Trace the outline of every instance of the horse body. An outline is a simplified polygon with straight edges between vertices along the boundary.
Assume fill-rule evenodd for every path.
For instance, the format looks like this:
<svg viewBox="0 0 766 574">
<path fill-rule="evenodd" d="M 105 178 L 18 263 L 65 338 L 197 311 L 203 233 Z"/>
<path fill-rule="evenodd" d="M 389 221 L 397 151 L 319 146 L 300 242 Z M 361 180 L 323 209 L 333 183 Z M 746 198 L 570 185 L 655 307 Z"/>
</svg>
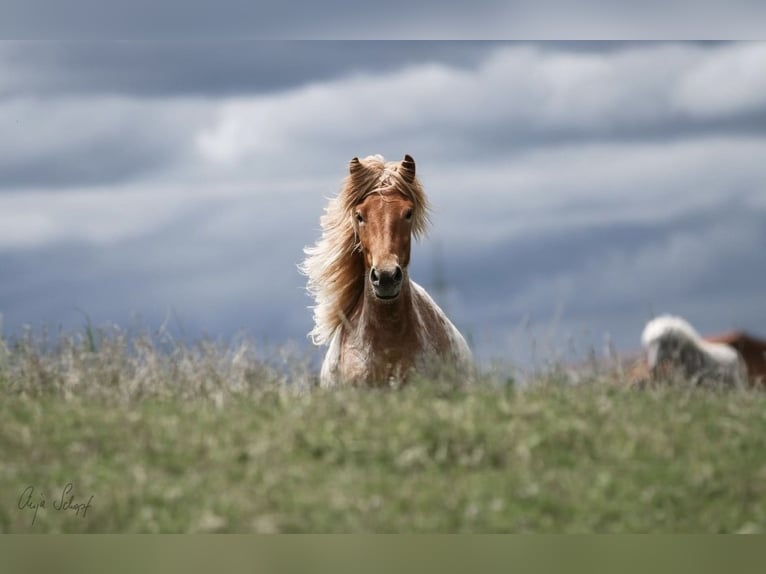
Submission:
<svg viewBox="0 0 766 574">
<path fill-rule="evenodd" d="M 330 343 L 319 378 L 323 387 L 341 383 L 360 384 L 408 383 L 414 373 L 425 374 L 446 367 L 468 375 L 472 364 L 471 353 L 463 337 L 425 290 L 409 278 L 410 239 L 423 233 L 427 220 L 427 200 L 416 177 L 414 160 L 408 156 L 401 162 L 386 164 L 381 156 L 371 156 L 360 161 L 355 157 L 350 164 L 349 175 L 340 194 L 331 201 L 322 220 L 323 236 L 315 246 L 305 249 L 308 257 L 301 267 L 309 279 L 309 290 L 318 302 L 314 309 L 315 326 L 311 336 L 316 344 Z"/>
<path fill-rule="evenodd" d="M 406 383 L 413 373 L 438 375 L 440 369 L 453 367 L 460 373 L 466 374 L 470 372 L 472 359 L 470 349 L 461 334 L 423 288 L 410 279 L 402 289 L 401 300 L 394 306 L 383 307 L 369 296 L 363 298 L 345 328 L 338 329 L 332 339 L 321 370 L 320 385 L 327 387 L 343 382 L 373 384 L 395 384 Z"/>
<path fill-rule="evenodd" d="M 648 322 L 642 334 L 642 344 L 647 352 L 648 364 L 655 378 L 663 374 L 668 367 L 681 373 L 684 377 L 697 383 L 715 383 L 738 386 L 746 381 L 746 368 L 742 358 L 734 348 L 725 344 L 705 341 L 687 321 L 680 317 L 663 315 Z"/>
</svg>

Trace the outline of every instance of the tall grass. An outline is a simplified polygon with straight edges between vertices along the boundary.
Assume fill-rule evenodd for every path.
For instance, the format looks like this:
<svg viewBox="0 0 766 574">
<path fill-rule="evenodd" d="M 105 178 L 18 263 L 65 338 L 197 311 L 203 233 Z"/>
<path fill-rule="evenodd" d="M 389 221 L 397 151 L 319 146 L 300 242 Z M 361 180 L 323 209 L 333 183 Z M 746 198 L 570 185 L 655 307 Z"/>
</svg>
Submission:
<svg viewBox="0 0 766 574">
<path fill-rule="evenodd" d="M 231 342 L 203 340 L 190 344 L 176 339 L 163 329 L 153 333 L 145 331 L 134 336 L 116 326 L 95 328 L 88 321 L 82 332 L 59 332 L 52 334 L 46 330 L 36 333 L 27 328 L 20 337 L 10 341 L 0 339 L 0 381 L 6 393 L 30 397 L 45 396 L 95 398 L 126 402 L 149 398 L 213 398 L 217 400 L 229 395 L 247 395 L 266 387 L 281 386 L 302 390 L 315 382 L 308 357 L 284 349 L 269 357 L 260 354 L 253 340 L 238 338 Z"/>
<path fill-rule="evenodd" d="M 683 383 L 641 390 L 625 384 L 614 372 L 588 376 L 556 367 L 524 385 L 514 384 L 509 370 L 497 368 L 467 386 L 446 375 L 438 380 L 418 380 L 404 389 L 319 389 L 309 359 L 292 352 L 265 353 L 251 341 L 183 343 L 164 331 L 131 335 L 116 327 L 71 333 L 26 332 L 16 339 L 0 341 L 0 532 L 625 532 L 757 532 L 766 530 L 766 394 L 752 389 L 701 389 Z M 52 500 L 70 482 L 78 501 L 93 495 L 93 507 L 85 517 L 47 507 L 32 521 L 31 509 L 18 507 L 20 496 L 28 485 Z"/>
</svg>

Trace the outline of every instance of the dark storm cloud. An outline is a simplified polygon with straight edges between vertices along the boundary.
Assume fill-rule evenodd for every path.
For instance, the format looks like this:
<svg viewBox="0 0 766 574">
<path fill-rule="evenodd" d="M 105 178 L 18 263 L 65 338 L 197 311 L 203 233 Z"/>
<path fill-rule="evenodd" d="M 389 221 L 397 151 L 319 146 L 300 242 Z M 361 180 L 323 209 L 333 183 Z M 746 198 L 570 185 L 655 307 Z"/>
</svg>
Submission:
<svg viewBox="0 0 766 574">
<path fill-rule="evenodd" d="M 476 250 L 476 246 L 457 247 L 449 253 L 449 268 L 453 273 L 445 273 L 444 278 L 454 288 L 476 301 L 507 300 L 507 313 L 519 313 L 523 310 L 540 314 L 548 312 L 558 302 L 542 297 L 536 301 L 526 298 L 520 306 L 514 300 L 515 295 L 534 292 L 538 281 L 550 279 L 552 284 L 557 277 L 577 277 L 577 287 L 583 288 L 568 305 L 568 312 L 574 315 L 613 311 L 629 302 L 625 297 L 635 297 L 634 304 L 656 298 L 659 302 L 669 295 L 678 296 L 680 290 L 685 295 L 708 295 L 724 291 L 735 285 L 758 285 L 766 283 L 766 266 L 758 264 L 762 255 L 756 250 L 742 249 L 748 245 L 766 245 L 766 214 L 734 200 L 701 209 L 692 209 L 679 216 L 660 221 L 615 221 L 573 229 L 546 230 L 538 234 L 531 233 Z M 688 238 L 673 265 L 674 272 L 669 272 L 658 257 L 656 276 L 643 275 L 645 270 L 635 266 L 634 275 L 623 277 L 625 290 L 613 284 L 615 298 L 607 297 L 595 284 L 605 276 L 598 274 L 599 267 L 604 270 L 621 260 L 625 263 L 625 271 L 630 273 L 630 262 L 639 259 L 643 251 L 661 256 L 663 249 L 670 250 L 678 238 Z M 427 279 L 430 271 L 426 268 L 421 271 Z M 739 235 L 743 229 L 748 232 L 742 239 Z M 494 317 L 501 321 L 508 318 Z"/>
<path fill-rule="evenodd" d="M 297 288 L 273 292 L 253 270 L 260 262 L 257 257 L 241 257 L 238 263 L 253 266 L 251 275 L 237 286 L 228 286 L 237 267 L 226 256 L 222 265 L 207 257 L 195 259 L 210 270 L 203 274 L 186 266 L 172 263 L 172 241 L 165 237 L 161 248 L 141 242 L 140 249 L 155 249 L 165 260 L 164 264 L 138 265 L 134 246 L 116 245 L 107 251 L 88 245 L 69 243 L 26 252 L 23 257 L 0 252 L 0 265 L 3 269 L 0 297 L 3 302 L 3 328 L 6 335 L 19 334 L 23 327 L 78 329 L 84 322 L 85 313 L 96 326 L 114 324 L 127 328 L 139 320 L 146 328 L 155 329 L 170 318 L 173 333 L 195 340 L 204 335 L 227 338 L 241 331 L 261 340 L 267 337 L 274 344 L 292 339 L 303 343 L 311 326 L 306 307 L 308 302 L 298 288 L 301 279 L 296 278 L 291 284 Z"/>
<path fill-rule="evenodd" d="M 359 73 L 382 73 L 417 64 L 438 63 L 461 69 L 474 67 L 501 43 L 492 41 L 440 42 L 405 41 L 401 42 L 286 41 L 224 40 L 218 41 L 181 40 L 168 42 L 158 41 L 0 42 L 0 59 L 5 69 L 5 79 L 0 84 L 0 97 L 19 97 L 27 95 L 82 94 L 115 94 L 141 96 L 210 96 L 252 94 L 290 89 L 312 82 L 327 81 Z M 541 50 L 575 52 L 606 52 L 638 45 L 626 42 L 551 42 L 537 45 Z M 522 44 L 502 42 L 509 46 Z"/>
<path fill-rule="evenodd" d="M 593 344 L 600 354 L 605 332 L 619 349 L 636 350 L 639 346 L 639 334 L 645 322 L 655 314 L 669 312 L 687 316 L 703 333 L 711 334 L 738 327 L 766 336 L 766 295 L 761 287 L 766 283 L 766 267 L 761 262 L 766 239 L 766 211 L 753 210 L 734 201 L 691 212 L 664 221 L 612 222 L 566 231 L 549 231 L 499 242 L 489 246 L 445 244 L 439 251 L 423 245 L 414 258 L 413 275 L 434 293 L 441 295 L 455 321 L 467 332 L 473 334 L 479 355 L 484 359 L 506 357 L 511 346 L 516 348 L 515 360 L 528 362 L 532 337 L 552 337 L 559 352 L 567 347 L 569 338 L 578 341 L 580 354 Z"/>
<path fill-rule="evenodd" d="M 177 331 L 195 340 L 204 334 L 228 337 L 240 330 L 260 339 L 267 337 L 274 343 L 294 339 L 304 342 L 312 320 L 306 308 L 310 302 L 304 292 L 305 282 L 295 266 L 308 239 L 304 234 L 282 237 L 275 243 L 273 225 L 265 225 L 231 234 L 221 232 L 214 223 L 218 217 L 258 208 L 261 216 L 278 223 L 279 205 L 271 200 L 264 204 L 250 200 L 243 206 L 239 203 L 197 201 L 186 214 L 142 236 L 103 244 L 79 241 L 65 241 L 32 248 L 0 252 L 0 299 L 6 333 L 18 333 L 23 325 L 76 328 L 83 323 L 83 311 L 97 325 L 112 323 L 127 327 L 138 315 L 149 328 L 155 328 L 170 316 Z M 298 219 L 296 225 L 311 230 L 309 222 Z"/>
<path fill-rule="evenodd" d="M 622 122 L 618 121 L 600 126 L 568 126 L 514 125 L 512 132 L 507 125 L 482 126 L 473 131 L 462 132 L 462 137 L 476 150 L 478 142 L 482 142 L 480 153 L 485 157 L 508 154 L 517 151 L 526 151 L 538 147 L 542 148 L 553 145 L 575 145 L 579 143 L 619 143 L 636 142 L 666 144 L 671 142 L 722 135 L 766 135 L 766 108 L 719 117 L 707 118 L 694 118 L 681 114 L 665 118 L 652 118 L 640 123 Z"/>
<path fill-rule="evenodd" d="M 706 1 L 677 0 L 671 3 L 649 0 L 638 5 L 592 0 L 577 3 L 486 0 L 468 3 L 427 1 L 414 3 L 403 0 L 390 0 L 384 4 L 365 5 L 349 0 L 333 0 L 322 2 L 285 2 L 281 0 L 248 1 L 244 0 L 177 0 L 158 3 L 147 0 L 113 3 L 96 0 L 79 0 L 63 3 L 52 3 L 41 0 L 7 0 L 4 6 L 0 37 L 8 39 L 131 39 L 206 39 L 234 37 L 277 39 L 435 39 L 446 38 L 469 39 L 495 38 L 546 39 L 582 39 L 626 37 L 648 39 L 681 38 L 760 37 L 764 7 L 754 0 Z"/>
<path fill-rule="evenodd" d="M 142 96 L 209 96 L 251 94 L 284 90 L 313 82 L 325 81 L 357 73 L 380 73 L 419 63 L 436 62 L 458 67 L 472 67 L 495 46 L 493 42 L 437 43 L 415 42 L 305 42 L 228 40 L 207 42 L 182 40 L 175 42 L 133 41 L 49 42 L 8 42 L 0 44 L 0 60 L 11 70 L 17 70 L 16 79 L 12 73 L 0 87 L 0 95 L 14 96 L 68 93 L 83 94 L 116 94 Z"/>
<path fill-rule="evenodd" d="M 185 101 L 171 103 L 143 102 L 118 97 L 80 98 L 29 97 L 0 102 L 0 129 L 6 136 L 0 140 L 0 191 L 13 191 L 30 188 L 65 189 L 77 186 L 117 184 L 168 169 L 193 153 L 193 140 L 190 136 L 198 126 L 209 118 L 210 111 L 203 106 Z"/>
<path fill-rule="evenodd" d="M 136 146 L 134 141 L 126 142 L 116 134 L 114 138 L 91 142 L 71 149 L 61 150 L 54 154 L 12 161 L 0 157 L 0 191 L 16 191 L 28 188 L 55 188 L 63 191 L 73 186 L 108 184 L 116 184 L 149 174 L 157 169 L 166 167 L 179 157 L 169 145 L 157 145 L 157 142 L 145 141 Z"/>
</svg>

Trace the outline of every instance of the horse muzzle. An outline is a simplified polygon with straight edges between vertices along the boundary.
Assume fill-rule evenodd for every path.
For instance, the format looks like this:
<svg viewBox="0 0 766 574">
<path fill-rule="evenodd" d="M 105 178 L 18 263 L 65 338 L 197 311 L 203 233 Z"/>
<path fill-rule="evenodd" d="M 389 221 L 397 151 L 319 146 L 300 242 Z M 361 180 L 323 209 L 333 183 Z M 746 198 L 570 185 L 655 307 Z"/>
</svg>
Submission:
<svg viewBox="0 0 766 574">
<path fill-rule="evenodd" d="M 392 300 L 397 298 L 401 290 L 403 278 L 403 271 L 398 264 L 390 268 L 380 268 L 373 266 L 370 271 L 370 280 L 374 294 L 378 299 L 385 300 Z"/>
</svg>

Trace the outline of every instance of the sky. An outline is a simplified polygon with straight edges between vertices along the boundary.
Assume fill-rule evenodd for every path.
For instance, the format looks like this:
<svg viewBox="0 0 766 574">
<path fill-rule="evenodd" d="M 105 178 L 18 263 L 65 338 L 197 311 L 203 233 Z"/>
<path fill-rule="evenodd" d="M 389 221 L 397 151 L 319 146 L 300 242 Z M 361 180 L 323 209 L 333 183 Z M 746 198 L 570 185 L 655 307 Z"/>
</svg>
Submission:
<svg viewBox="0 0 766 574">
<path fill-rule="evenodd" d="M 564 0 L 475 0 L 469 3 L 446 0 L 388 0 L 383 4 L 343 0 L 325 0 L 321 2 L 302 0 L 179 0 L 152 1 L 68 0 L 62 3 L 45 0 L 4 0 L 0 38 L 34 40 L 120 39 L 173 41 L 192 37 L 206 40 L 223 38 L 298 39 L 427 39 L 586 39 L 639 38 L 643 39 L 762 38 L 766 6 L 759 0 L 645 0 L 641 3 L 606 0 L 581 0 L 575 3 Z"/>
<path fill-rule="evenodd" d="M 0 41 L 0 312 L 5 336 L 19 334 L 24 326 L 80 328 L 86 313 L 96 325 L 167 325 L 188 337 L 230 338 L 241 332 L 270 345 L 289 343 L 308 350 L 311 316 L 304 278 L 297 271 L 303 248 L 319 238 L 319 218 L 328 198 L 337 193 L 351 157 L 380 153 L 394 161 L 410 153 L 434 209 L 429 235 L 414 246 L 411 276 L 429 290 L 471 342 L 479 358 L 529 363 L 541 355 L 574 359 L 609 343 L 626 352 L 637 349 L 643 324 L 656 313 L 682 314 L 704 334 L 739 328 L 766 335 L 766 42 L 326 42 L 199 38 L 110 40 Z"/>
</svg>

